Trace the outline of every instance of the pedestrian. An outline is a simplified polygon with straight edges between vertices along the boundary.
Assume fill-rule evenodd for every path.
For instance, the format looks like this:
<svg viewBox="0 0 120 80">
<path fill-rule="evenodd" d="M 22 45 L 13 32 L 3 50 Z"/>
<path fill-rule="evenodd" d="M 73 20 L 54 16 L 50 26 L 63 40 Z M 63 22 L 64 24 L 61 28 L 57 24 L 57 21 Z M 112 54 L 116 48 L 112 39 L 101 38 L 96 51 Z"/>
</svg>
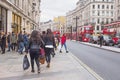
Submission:
<svg viewBox="0 0 120 80">
<path fill-rule="evenodd" d="M 23 37 L 25 50 L 26 51 L 28 44 L 29 40 L 28 37 L 29 37 L 25 31 Z"/>
<path fill-rule="evenodd" d="M 67 54 L 68 52 L 66 44 L 66 35 L 64 33 L 61 38 L 61 44 L 60 53 L 62 53 L 62 50 L 61 50 L 64 44 L 64 46 Z"/>
<path fill-rule="evenodd" d="M 15 51 L 16 47 L 17 37 L 13 31 L 10 38 L 12 51 Z"/>
<path fill-rule="evenodd" d="M 100 43 L 100 47 L 102 47 L 103 41 L 103 36 L 104 35 L 100 34 L 99 39 Z"/>
<path fill-rule="evenodd" d="M 43 47 L 44 45 L 42 41 L 42 37 L 41 39 L 39 31 L 36 30 L 32 31 L 30 38 L 28 47 L 26 51 L 28 52 L 28 49 L 30 53 L 31 67 L 32 68 L 31 71 L 32 72 L 34 73 L 35 72 L 34 65 L 34 59 L 36 61 L 37 69 L 38 69 L 38 73 L 40 73 L 40 65 L 39 61 L 40 51 L 40 47 Z"/>
<path fill-rule="evenodd" d="M 2 39 L 1 44 L 2 50 L 2 54 L 5 54 L 6 42 L 6 35 L 3 31 L 2 34 Z"/>
<path fill-rule="evenodd" d="M 23 54 L 24 45 L 24 41 L 22 31 L 20 31 L 20 33 L 18 35 L 18 44 L 19 46 L 18 49 L 19 47 L 18 52 L 21 54 Z"/>
<path fill-rule="evenodd" d="M 47 65 L 46 67 L 49 68 L 50 66 L 51 58 L 51 54 L 54 48 L 56 48 L 54 37 L 53 33 L 52 33 L 51 29 L 47 29 L 47 31 L 45 39 L 45 54 Z"/>
<path fill-rule="evenodd" d="M 11 38 L 11 33 L 9 32 L 7 37 L 8 49 L 7 51 L 9 52 L 11 48 L 11 43 L 10 36 Z"/>
</svg>

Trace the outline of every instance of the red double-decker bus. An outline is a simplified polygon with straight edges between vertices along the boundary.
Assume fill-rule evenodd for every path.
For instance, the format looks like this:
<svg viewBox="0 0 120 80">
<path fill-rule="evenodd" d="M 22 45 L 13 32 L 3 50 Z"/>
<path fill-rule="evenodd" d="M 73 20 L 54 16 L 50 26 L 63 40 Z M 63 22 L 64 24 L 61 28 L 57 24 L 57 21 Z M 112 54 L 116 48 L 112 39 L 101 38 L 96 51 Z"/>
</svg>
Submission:
<svg viewBox="0 0 120 80">
<path fill-rule="evenodd" d="M 87 26 L 85 26 L 81 27 L 80 32 L 80 36 L 79 37 L 80 41 L 86 42 L 90 42 L 89 41 L 93 33 L 93 26 L 89 25 Z"/>
</svg>

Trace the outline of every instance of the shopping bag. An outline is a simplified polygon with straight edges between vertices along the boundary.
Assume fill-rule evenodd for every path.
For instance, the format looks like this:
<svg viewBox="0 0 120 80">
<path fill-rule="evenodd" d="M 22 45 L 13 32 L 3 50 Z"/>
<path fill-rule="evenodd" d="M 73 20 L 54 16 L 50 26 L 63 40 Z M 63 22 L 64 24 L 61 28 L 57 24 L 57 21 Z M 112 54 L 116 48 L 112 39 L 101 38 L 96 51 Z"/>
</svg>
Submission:
<svg viewBox="0 0 120 80">
<path fill-rule="evenodd" d="M 30 66 L 30 65 L 27 55 L 25 55 L 23 59 L 23 70 L 27 70 Z"/>
<path fill-rule="evenodd" d="M 42 47 L 40 50 L 40 55 L 44 56 L 45 55 L 45 51 Z"/>
<path fill-rule="evenodd" d="M 45 56 L 40 55 L 39 60 L 40 63 L 43 64 L 45 63 Z"/>
</svg>

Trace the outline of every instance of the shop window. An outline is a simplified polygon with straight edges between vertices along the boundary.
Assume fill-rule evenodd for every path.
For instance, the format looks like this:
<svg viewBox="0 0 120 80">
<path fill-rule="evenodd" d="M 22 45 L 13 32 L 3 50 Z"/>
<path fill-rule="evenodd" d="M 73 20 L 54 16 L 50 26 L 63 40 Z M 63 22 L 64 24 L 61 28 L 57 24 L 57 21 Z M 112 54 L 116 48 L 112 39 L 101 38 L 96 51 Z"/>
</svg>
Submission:
<svg viewBox="0 0 120 80">
<path fill-rule="evenodd" d="M 97 30 L 99 30 L 99 26 L 97 26 Z"/>
</svg>

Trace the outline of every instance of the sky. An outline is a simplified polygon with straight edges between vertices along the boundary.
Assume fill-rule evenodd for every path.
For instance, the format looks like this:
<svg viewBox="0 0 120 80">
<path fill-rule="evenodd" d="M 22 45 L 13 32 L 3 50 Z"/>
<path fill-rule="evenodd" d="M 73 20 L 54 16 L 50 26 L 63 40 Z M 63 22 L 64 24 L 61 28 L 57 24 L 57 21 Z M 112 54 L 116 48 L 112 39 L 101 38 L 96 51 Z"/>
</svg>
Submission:
<svg viewBox="0 0 120 80">
<path fill-rule="evenodd" d="M 50 21 L 48 20 L 53 20 L 54 17 L 63 16 L 67 15 L 66 14 L 66 12 L 67 12 L 74 9 L 76 6 L 76 4 L 78 0 L 41 0 L 41 22 Z"/>
</svg>

